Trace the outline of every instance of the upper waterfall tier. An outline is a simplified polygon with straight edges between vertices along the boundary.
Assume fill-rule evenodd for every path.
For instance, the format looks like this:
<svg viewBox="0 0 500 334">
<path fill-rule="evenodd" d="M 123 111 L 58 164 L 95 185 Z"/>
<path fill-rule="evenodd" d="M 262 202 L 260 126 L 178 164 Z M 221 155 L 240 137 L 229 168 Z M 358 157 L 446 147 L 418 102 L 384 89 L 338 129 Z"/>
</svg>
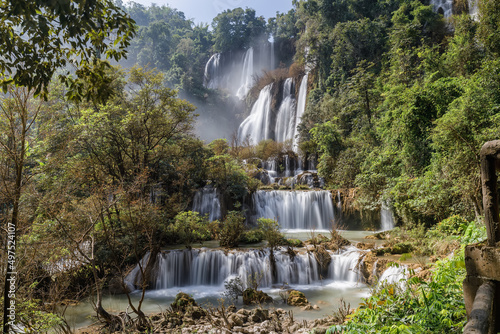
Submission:
<svg viewBox="0 0 500 334">
<path fill-rule="evenodd" d="M 275 219 L 279 222 L 282 229 L 304 229 L 309 230 L 313 229 L 324 230 L 329 230 L 334 220 L 334 211 L 331 193 L 328 191 L 258 191 L 253 194 L 253 205 L 257 218 L 266 218 Z"/>
<path fill-rule="evenodd" d="M 308 73 L 303 78 L 301 82 L 299 92 L 297 104 L 296 118 L 293 139 L 293 147 L 295 151 L 297 151 L 298 145 L 298 137 L 299 133 L 298 129 L 300 124 L 302 120 L 302 117 L 305 111 L 307 95 Z"/>
<path fill-rule="evenodd" d="M 292 78 L 288 78 L 284 81 L 283 88 L 283 99 L 281 104 L 279 108 L 275 126 L 275 137 L 274 139 L 278 142 L 284 142 L 288 140 L 293 140 L 294 133 L 296 125 L 296 101 L 294 95 L 294 82 Z"/>
<path fill-rule="evenodd" d="M 263 43 L 257 46 L 248 48 L 247 50 L 213 54 L 206 64 L 204 74 L 204 86 L 211 89 L 224 89 L 230 92 L 232 95 L 237 96 L 241 99 L 245 98 L 248 92 L 254 83 L 254 76 L 259 75 L 266 70 L 270 70 L 275 69 L 274 43 Z"/>
<path fill-rule="evenodd" d="M 260 141 L 270 139 L 280 142 L 290 141 L 293 145 L 294 152 L 298 149 L 298 128 L 305 110 L 307 94 L 307 85 L 308 75 L 305 75 L 301 81 L 297 100 L 295 97 L 295 84 L 293 78 L 288 78 L 282 81 L 282 87 L 276 87 L 270 84 L 263 88 L 253 106 L 250 114 L 241 124 L 238 131 L 238 142 L 243 143 L 247 138 L 254 145 L 258 144 Z M 277 110 L 273 110 L 273 91 L 282 88 L 283 94 Z"/>
<path fill-rule="evenodd" d="M 243 142 L 246 138 L 250 138 L 250 140 L 253 144 L 257 144 L 260 140 L 271 139 L 275 135 L 272 133 L 271 122 L 272 115 L 271 111 L 272 93 L 271 95 L 272 84 L 271 84 L 264 87 L 261 91 L 257 100 L 253 106 L 250 115 L 240 124 L 238 131 L 238 136 L 239 142 Z"/>
</svg>

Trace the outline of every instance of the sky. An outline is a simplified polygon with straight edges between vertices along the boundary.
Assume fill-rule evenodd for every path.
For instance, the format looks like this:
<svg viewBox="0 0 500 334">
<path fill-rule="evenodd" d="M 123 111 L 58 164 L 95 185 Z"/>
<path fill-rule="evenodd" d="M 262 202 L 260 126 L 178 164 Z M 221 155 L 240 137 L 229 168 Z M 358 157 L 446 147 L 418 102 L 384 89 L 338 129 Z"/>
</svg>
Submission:
<svg viewBox="0 0 500 334">
<path fill-rule="evenodd" d="M 197 24 L 202 23 L 206 23 L 211 24 L 213 18 L 219 13 L 227 9 L 233 9 L 238 7 L 255 9 L 257 16 L 264 16 L 265 18 L 274 17 L 277 11 L 282 13 L 287 12 L 292 8 L 292 0 L 132 0 L 135 2 L 148 6 L 154 3 L 159 6 L 163 5 L 167 5 L 185 13 L 186 18 L 191 19 Z"/>
</svg>

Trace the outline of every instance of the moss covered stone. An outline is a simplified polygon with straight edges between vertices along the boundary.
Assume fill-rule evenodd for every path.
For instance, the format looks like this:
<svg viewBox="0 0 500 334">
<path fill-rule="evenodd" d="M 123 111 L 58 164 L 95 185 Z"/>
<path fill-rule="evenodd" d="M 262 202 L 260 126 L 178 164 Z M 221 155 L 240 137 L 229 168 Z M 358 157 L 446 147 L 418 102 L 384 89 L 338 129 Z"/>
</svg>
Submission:
<svg viewBox="0 0 500 334">
<path fill-rule="evenodd" d="M 243 304 L 248 305 L 256 303 L 272 303 L 273 301 L 272 297 L 271 297 L 262 291 L 258 290 L 255 290 L 251 288 L 248 288 L 243 291 Z"/>
<path fill-rule="evenodd" d="M 287 304 L 293 306 L 304 306 L 309 304 L 308 300 L 302 292 L 295 290 L 291 290 L 288 295 Z"/>
<path fill-rule="evenodd" d="M 188 307 L 193 306 L 198 306 L 194 299 L 186 293 L 181 292 L 177 294 L 175 299 L 171 306 L 174 311 L 178 311 L 185 312 Z"/>
</svg>

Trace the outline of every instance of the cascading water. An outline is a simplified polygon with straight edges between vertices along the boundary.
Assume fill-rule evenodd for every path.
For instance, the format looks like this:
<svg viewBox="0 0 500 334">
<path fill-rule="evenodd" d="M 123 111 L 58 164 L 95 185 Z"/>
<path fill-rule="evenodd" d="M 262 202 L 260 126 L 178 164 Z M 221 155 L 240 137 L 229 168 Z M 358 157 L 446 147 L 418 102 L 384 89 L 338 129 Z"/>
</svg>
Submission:
<svg viewBox="0 0 500 334">
<path fill-rule="evenodd" d="M 275 132 L 275 141 L 280 142 L 284 142 L 291 139 L 292 141 L 295 129 L 296 103 L 293 93 L 293 78 L 287 78 L 283 85 L 283 99 L 279 109 L 278 114 L 276 119 Z"/>
<path fill-rule="evenodd" d="M 241 77 L 241 83 L 239 88 L 236 94 L 240 99 L 244 99 L 251 88 L 253 84 L 253 75 L 255 74 L 254 69 L 254 50 L 252 46 L 245 52 L 244 57 L 242 70 Z"/>
<path fill-rule="evenodd" d="M 336 281 L 342 281 L 359 282 L 359 271 L 358 269 L 360 261 L 360 254 L 358 249 L 354 247 L 351 247 L 344 252 L 332 255 L 332 265 L 329 266 L 329 270 L 328 277 Z"/>
<path fill-rule="evenodd" d="M 248 137 L 250 138 L 250 142 L 255 145 L 260 141 L 266 139 L 270 139 L 272 135 L 272 130 L 270 127 L 272 114 L 271 113 L 271 106 L 272 98 L 271 94 L 272 84 L 271 84 L 264 87 L 261 91 L 257 100 L 253 106 L 250 115 L 240 124 L 238 131 L 238 140 L 241 144 Z"/>
<path fill-rule="evenodd" d="M 405 280 L 408 276 L 409 272 L 408 274 L 407 266 L 399 265 L 401 266 L 391 266 L 386 269 L 383 273 L 379 279 L 379 284 L 395 284 L 401 288 L 404 289 L 405 287 L 405 283 L 404 278 Z"/>
<path fill-rule="evenodd" d="M 295 126 L 293 138 L 293 147 L 295 151 L 297 151 L 298 145 L 298 126 L 300 125 L 303 114 L 305 110 L 307 94 L 307 90 L 308 74 L 306 74 L 303 78 L 300 85 L 298 98 L 297 101 L 297 106 Z"/>
<path fill-rule="evenodd" d="M 216 89 L 220 88 L 220 81 L 222 76 L 220 64 L 220 60 L 221 54 L 217 53 L 212 55 L 208 62 L 206 63 L 204 75 L 204 87 L 212 89 Z"/>
<path fill-rule="evenodd" d="M 382 204 L 381 211 L 381 231 L 385 231 L 392 230 L 394 227 L 394 220 L 392 212 L 385 204 Z"/>
<path fill-rule="evenodd" d="M 452 14 L 453 0 L 431 0 L 430 3 L 433 7 L 434 11 L 435 11 L 442 14 L 446 18 L 450 17 Z"/>
<path fill-rule="evenodd" d="M 479 19 L 478 18 L 478 0 L 468 0 L 469 15 L 475 20 Z"/>
<path fill-rule="evenodd" d="M 313 229 L 324 230 L 330 229 L 334 216 L 333 204 L 331 195 L 329 191 L 256 191 L 253 195 L 253 203 L 257 218 L 266 218 L 275 219 L 279 222 L 282 229 L 305 229 L 309 230 Z"/>
<path fill-rule="evenodd" d="M 196 211 L 202 215 L 208 214 L 208 217 L 210 221 L 221 219 L 221 212 L 220 201 L 217 194 L 217 189 L 210 187 L 206 187 L 198 191 L 197 191 L 194 197 L 192 211 Z"/>
<path fill-rule="evenodd" d="M 151 283 L 151 287 L 156 290 L 190 286 L 222 286 L 227 279 L 238 275 L 244 283 L 256 274 L 262 276 L 260 287 L 270 287 L 274 284 L 283 284 L 283 283 L 304 285 L 318 283 L 323 279 L 338 281 L 358 282 L 360 278 L 357 269 L 360 257 L 360 253 L 354 248 L 339 254 L 330 253 L 332 260 L 329 265 L 327 277 L 320 277 L 320 266 L 313 253 L 309 252 L 300 252 L 292 257 L 283 249 L 275 251 L 276 274 L 273 280 L 269 261 L 270 254 L 268 249 L 261 250 L 229 251 L 203 249 L 166 251 L 159 254 Z M 139 283 L 140 279 L 139 270 L 134 270 L 125 281 Z"/>
</svg>

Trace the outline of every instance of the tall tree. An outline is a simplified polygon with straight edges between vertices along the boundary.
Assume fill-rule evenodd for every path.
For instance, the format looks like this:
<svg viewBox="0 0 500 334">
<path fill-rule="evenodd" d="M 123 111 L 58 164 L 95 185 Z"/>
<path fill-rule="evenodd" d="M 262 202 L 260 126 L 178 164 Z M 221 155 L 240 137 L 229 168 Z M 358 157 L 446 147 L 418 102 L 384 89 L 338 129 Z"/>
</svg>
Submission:
<svg viewBox="0 0 500 334">
<path fill-rule="evenodd" d="M 2 56 L 0 60 L 0 83 L 5 93 L 10 83 L 27 87 L 28 91 L 16 93 L 21 95 L 15 100 L 28 102 L 29 90 L 33 89 L 35 95 L 47 91 L 47 87 L 56 70 L 71 65 L 76 66 L 78 75 L 83 74 L 94 81 L 102 75 L 106 63 L 98 61 L 101 55 L 116 60 L 125 56 L 126 48 L 135 32 L 133 22 L 126 14 L 109 0 L 56 0 L 52 1 L 36 0 L 7 0 L 0 3 L 0 52 Z M 12 111 L 4 111 L 10 127 L 19 129 L 20 133 L 15 135 L 18 141 L 16 148 L 9 147 L 10 142 L 5 142 L 2 146 L 7 150 L 16 149 L 8 155 L 16 164 L 16 179 L 12 192 L 14 196 L 11 223 L 16 227 L 23 171 L 26 154 L 26 135 L 33 121 L 28 116 L 28 109 L 22 106 Z M 4 334 L 10 331 L 10 323 L 8 317 L 8 309 L 12 305 L 8 285 L 11 271 L 7 271 L 4 298 Z M 81 85 L 68 77 L 69 71 L 60 76 L 77 91 L 74 96 L 82 95 Z M 16 233 L 9 235 L 11 242 L 16 243 Z M 102 69 L 94 72 L 93 69 Z"/>
<path fill-rule="evenodd" d="M 212 24 L 214 31 L 214 38 L 215 42 L 214 49 L 219 52 L 248 48 L 255 40 L 266 36 L 266 24 L 265 19 L 261 16 L 256 18 L 255 10 L 248 8 L 244 10 L 241 8 L 236 8 L 232 10 L 226 10 L 215 17 Z"/>
<path fill-rule="evenodd" d="M 15 303 L 16 288 L 18 280 L 16 266 L 16 239 L 20 213 L 20 201 L 23 187 L 27 181 L 25 170 L 29 153 L 29 139 L 32 128 L 40 109 L 40 104 L 33 101 L 31 93 L 26 89 L 21 88 L 15 89 L 10 88 L 8 92 L 11 97 L 4 97 L 0 102 L 0 158 L 2 167 L 0 171 L 1 179 L 0 191 L 4 208 L 2 218 L 4 230 L 7 234 L 5 259 L 7 259 L 4 290 L 4 333 L 8 333 L 10 326 L 15 319 Z"/>
</svg>

